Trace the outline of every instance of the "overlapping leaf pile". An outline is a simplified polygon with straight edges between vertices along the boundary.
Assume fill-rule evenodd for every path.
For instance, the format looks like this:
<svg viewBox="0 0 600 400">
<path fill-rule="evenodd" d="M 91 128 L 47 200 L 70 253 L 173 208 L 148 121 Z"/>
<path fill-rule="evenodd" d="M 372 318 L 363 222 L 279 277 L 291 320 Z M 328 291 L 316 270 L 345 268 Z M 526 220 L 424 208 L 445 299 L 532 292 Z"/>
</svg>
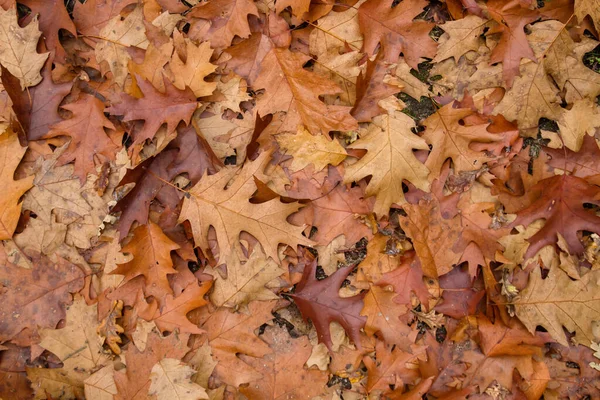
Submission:
<svg viewBox="0 0 600 400">
<path fill-rule="evenodd" d="M 459 399 L 600 399 L 600 297 L 600 107 L 600 3 L 592 0 L 339 0 L 207 0 L 0 0 L 0 176 L 0 399 Z"/>
</svg>

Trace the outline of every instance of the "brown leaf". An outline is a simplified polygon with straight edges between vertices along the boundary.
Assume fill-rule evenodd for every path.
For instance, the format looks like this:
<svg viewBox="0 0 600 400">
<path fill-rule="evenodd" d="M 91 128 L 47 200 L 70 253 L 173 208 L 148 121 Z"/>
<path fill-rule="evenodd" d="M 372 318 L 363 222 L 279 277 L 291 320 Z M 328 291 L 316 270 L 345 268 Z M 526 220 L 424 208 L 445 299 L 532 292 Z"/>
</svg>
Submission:
<svg viewBox="0 0 600 400">
<path fill-rule="evenodd" d="M 120 98 L 121 102 L 108 108 L 108 112 L 114 115 L 123 115 L 123 121 L 144 120 L 143 129 L 132 132 L 134 140 L 134 145 L 141 145 L 145 140 L 153 138 L 162 124 L 167 124 L 167 134 L 173 133 L 180 121 L 188 124 L 197 105 L 195 96 L 190 89 L 180 91 L 165 79 L 165 93 L 158 92 L 149 82 L 143 79 L 135 79 L 145 97 L 137 99 L 121 92 Z M 161 110 L 158 114 L 156 110 Z"/>
<path fill-rule="evenodd" d="M 357 124 L 350 114 L 350 107 L 323 104 L 318 97 L 327 94 L 335 94 L 340 92 L 339 87 L 329 80 L 303 69 L 302 65 L 308 60 L 307 56 L 284 49 L 274 48 L 266 55 L 261 64 L 260 73 L 252 86 L 257 89 L 265 88 L 265 93 L 258 99 L 257 110 L 261 116 L 282 111 L 286 111 L 286 119 L 283 126 L 291 131 L 295 131 L 301 122 L 313 134 L 326 134 L 333 130 L 345 131 L 355 129 Z"/>
<path fill-rule="evenodd" d="M 327 381 L 327 375 L 323 372 L 313 369 L 306 369 L 304 365 L 311 354 L 312 348 L 306 336 L 295 339 L 292 338 L 284 327 L 275 326 L 267 327 L 261 339 L 269 345 L 273 351 L 261 359 L 248 357 L 244 357 L 245 361 L 265 377 L 256 381 L 251 381 L 247 387 L 243 387 L 240 391 L 249 398 L 267 398 L 271 399 L 290 398 L 311 398 L 322 393 Z"/>
<path fill-rule="evenodd" d="M 191 9 L 188 16 L 196 18 L 200 18 L 211 21 L 209 27 L 204 34 L 210 40 L 212 48 L 223 48 L 229 46 L 236 35 L 242 38 L 247 38 L 250 34 L 250 30 L 248 22 L 249 15 L 258 15 L 258 11 L 256 6 L 252 0 L 212 0 L 200 3 Z"/>
<path fill-rule="evenodd" d="M 310 245 L 311 241 L 302 236 L 301 229 L 286 222 L 287 217 L 298 209 L 298 205 L 281 203 L 277 198 L 257 205 L 247 201 L 256 189 L 253 177 L 262 172 L 269 153 L 264 153 L 252 162 L 247 162 L 241 169 L 233 168 L 224 168 L 217 174 L 205 177 L 189 191 L 190 197 L 185 197 L 179 221 L 190 220 L 195 243 L 207 254 L 210 248 L 208 240 L 209 229 L 212 225 L 216 231 L 220 254 L 220 260 L 226 260 L 239 246 L 239 235 L 243 230 L 255 237 L 263 247 L 267 256 L 278 260 L 277 249 L 279 244 L 286 244 L 294 248 L 299 244 Z"/>
<path fill-rule="evenodd" d="M 55 328 L 58 322 L 65 317 L 65 306 L 72 301 L 71 293 L 77 293 L 83 286 L 83 280 L 84 274 L 79 267 L 63 259 L 59 259 L 56 264 L 45 257 L 35 256 L 33 269 L 21 268 L 4 260 L 0 269 L 0 274 L 3 290 L 1 297 L 3 306 L 0 312 L 0 342 L 11 340 L 24 330 L 37 331 L 38 327 L 45 328 Z"/>
<path fill-rule="evenodd" d="M 146 295 L 150 295 L 155 296 L 161 303 L 166 295 L 172 293 L 167 277 L 168 274 L 176 274 L 171 257 L 170 252 L 179 248 L 179 246 L 168 238 L 162 231 L 158 225 L 151 222 L 149 224 L 140 226 L 133 231 L 133 238 L 127 245 L 123 247 L 122 252 L 133 255 L 133 259 L 125 264 L 121 264 L 111 273 L 125 275 L 125 283 L 140 275 L 145 276 L 146 288 Z"/>
<path fill-rule="evenodd" d="M 156 363 L 166 358 L 173 358 L 180 359 L 187 353 L 189 349 L 186 344 L 188 338 L 187 334 L 179 334 L 175 332 L 164 338 L 154 330 L 148 340 L 145 350 L 141 352 L 134 346 L 129 346 L 127 351 L 124 352 L 128 368 L 114 373 L 114 378 L 118 393 L 115 397 L 118 400 L 129 400 L 138 399 L 140 395 L 145 397 L 149 390 L 151 384 L 150 380 L 152 369 Z"/>
<path fill-rule="evenodd" d="M 169 294 L 165 298 L 165 304 L 156 313 L 153 320 L 160 331 L 177 331 L 181 333 L 196 333 L 194 334 L 204 333 L 204 330 L 200 329 L 197 325 L 190 322 L 186 316 L 189 312 L 207 304 L 204 297 L 213 283 L 209 281 L 203 282 L 199 285 L 195 282 L 190 283 L 179 296 L 175 297 Z"/>
<path fill-rule="evenodd" d="M 545 218 L 546 222 L 543 228 L 528 240 L 531 244 L 524 257 L 529 258 L 539 250 L 548 244 L 555 245 L 558 239 L 557 234 L 560 233 L 565 239 L 571 252 L 579 254 L 584 250 L 577 235 L 578 231 L 600 232 L 600 217 L 590 214 L 584 206 L 585 203 L 600 204 L 598 197 L 600 189 L 596 186 L 590 184 L 583 179 L 573 176 L 563 175 L 544 179 L 530 189 L 536 198 L 531 205 L 518 211 L 517 217 L 511 226 L 522 225 L 526 226 L 538 219 Z"/>
<path fill-rule="evenodd" d="M 360 26 L 365 35 L 364 51 L 371 56 L 380 43 L 385 55 L 385 61 L 396 62 L 398 55 L 403 52 L 406 63 L 416 70 L 421 57 L 433 58 L 436 48 L 436 44 L 428 35 L 432 27 L 430 23 L 423 21 L 413 21 L 414 18 L 422 12 L 427 3 L 422 0 L 405 1 L 393 8 L 391 0 L 379 0 L 363 2 L 358 11 L 358 17 Z"/>
<path fill-rule="evenodd" d="M 104 103 L 97 98 L 84 94 L 75 102 L 61 107 L 72 112 L 71 119 L 64 120 L 52 126 L 50 131 L 43 138 L 51 138 L 64 135 L 71 136 L 71 141 L 69 146 L 61 156 L 58 161 L 64 164 L 74 161 L 75 171 L 82 185 L 85 183 L 88 174 L 96 174 L 97 156 L 99 163 L 114 160 L 118 147 L 108 136 L 105 129 L 115 129 L 114 125 L 104 116 Z"/>
<path fill-rule="evenodd" d="M 259 359 L 272 352 L 268 345 L 255 334 L 255 330 L 268 321 L 272 319 L 271 311 L 275 303 L 274 301 L 254 301 L 249 304 L 247 311 L 235 311 L 225 308 L 220 308 L 213 314 L 206 313 L 203 319 L 202 328 L 206 330 L 209 342 L 212 349 L 214 358 L 218 361 L 215 371 L 216 376 L 226 383 L 234 386 L 260 379 L 263 375 L 239 358 L 240 354 Z"/>
</svg>

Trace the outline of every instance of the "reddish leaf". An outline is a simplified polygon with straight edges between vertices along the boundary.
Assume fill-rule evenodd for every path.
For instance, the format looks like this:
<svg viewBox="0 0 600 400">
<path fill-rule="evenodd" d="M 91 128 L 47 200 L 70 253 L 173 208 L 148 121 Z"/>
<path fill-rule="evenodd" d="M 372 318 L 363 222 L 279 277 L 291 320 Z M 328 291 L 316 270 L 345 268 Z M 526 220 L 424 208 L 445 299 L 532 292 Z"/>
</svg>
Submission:
<svg viewBox="0 0 600 400">
<path fill-rule="evenodd" d="M 142 130 L 131 132 L 134 139 L 134 145 L 142 144 L 145 140 L 153 138 L 162 124 L 167 124 L 167 134 L 173 133 L 180 121 L 188 124 L 197 105 L 193 92 L 188 88 L 183 91 L 174 87 L 170 81 L 165 78 L 165 93 L 158 92 L 151 83 L 138 76 L 136 80 L 144 97 L 138 99 L 124 93 L 120 95 L 121 102 L 108 108 L 108 112 L 114 115 L 124 115 L 123 121 L 143 120 L 144 124 Z"/>
<path fill-rule="evenodd" d="M 46 46 L 50 50 L 55 50 L 56 61 L 65 62 L 65 51 L 60 42 L 59 37 L 60 28 L 68 31 L 75 36 L 78 36 L 75 27 L 66 9 L 64 0 L 20 0 L 19 2 L 25 5 L 31 9 L 31 15 L 39 15 L 39 29 L 43 32 Z"/>
<path fill-rule="evenodd" d="M 359 349 L 360 347 L 360 329 L 365 325 L 366 317 L 361 317 L 360 313 L 363 307 L 363 294 L 345 298 L 340 297 L 338 293 L 340 286 L 353 269 L 352 265 L 338 269 L 335 273 L 323 280 L 319 281 L 315 278 L 316 268 L 316 261 L 306 265 L 300 282 L 296 287 L 296 292 L 290 295 L 295 301 L 305 320 L 311 320 L 317 331 L 319 342 L 323 343 L 331 350 L 333 344 L 331 339 L 329 327 L 330 323 L 334 321 L 340 324 Z"/>
<path fill-rule="evenodd" d="M 428 3 L 423 0 L 407 0 L 403 1 L 395 7 L 392 6 L 393 0 L 374 0 L 365 2 L 360 6 L 358 12 L 359 24 L 365 36 L 363 48 L 367 54 L 372 55 L 380 42 L 385 60 L 389 62 L 397 62 L 398 55 L 403 52 L 406 63 L 416 70 L 421 57 L 433 58 L 437 47 L 436 43 L 428 36 L 434 25 L 424 21 L 412 21 L 416 16 L 422 13 L 423 9 Z"/>
<path fill-rule="evenodd" d="M 579 177 L 567 175 L 562 175 L 544 179 L 530 189 L 535 196 L 535 201 L 528 207 L 517 212 L 517 217 L 511 226 L 522 225 L 526 226 L 538 219 L 545 218 L 545 226 L 528 240 L 531 244 L 524 257 L 529 258 L 546 245 L 556 245 L 559 233 L 564 237 L 569 247 L 569 251 L 578 255 L 584 250 L 577 235 L 578 231 L 600 232 L 600 218 L 589 211 L 584 207 L 585 203 L 600 205 L 600 188 L 591 184 Z"/>
<path fill-rule="evenodd" d="M 0 294 L 0 301 L 3 305 L 0 309 L 0 343 L 12 339 L 25 329 L 36 332 L 38 328 L 55 328 L 58 322 L 65 317 L 65 307 L 72 302 L 71 294 L 80 290 L 83 286 L 84 273 L 79 267 L 63 259 L 59 259 L 56 264 L 44 256 L 35 256 L 32 270 L 23 268 L 8 262 L 3 254 L 2 266 L 0 266 L 0 280 L 2 287 Z"/>
<path fill-rule="evenodd" d="M 44 138 L 51 138 L 64 135 L 71 136 L 71 141 L 69 146 L 58 160 L 64 164 L 75 161 L 75 172 L 83 186 L 89 174 L 96 174 L 96 159 L 101 156 L 100 163 L 109 160 L 114 160 L 118 147 L 108 136 L 104 128 L 115 130 L 114 125 L 103 115 L 104 103 L 95 97 L 83 93 L 80 98 L 75 102 L 62 107 L 72 112 L 72 117 L 53 125 Z"/>
</svg>

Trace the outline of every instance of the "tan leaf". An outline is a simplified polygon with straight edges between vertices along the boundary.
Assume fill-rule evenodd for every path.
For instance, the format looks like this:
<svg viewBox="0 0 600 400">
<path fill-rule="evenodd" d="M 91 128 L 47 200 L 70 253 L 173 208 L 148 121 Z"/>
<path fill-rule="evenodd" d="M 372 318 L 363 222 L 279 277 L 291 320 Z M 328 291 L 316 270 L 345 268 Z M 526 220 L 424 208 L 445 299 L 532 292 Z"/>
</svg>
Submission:
<svg viewBox="0 0 600 400">
<path fill-rule="evenodd" d="M 112 72 L 114 80 L 119 86 L 123 86 L 128 73 L 128 66 L 131 58 L 126 48 L 131 46 L 146 49 L 149 43 L 146 37 L 146 30 L 143 24 L 144 20 L 142 7 L 137 7 L 124 19 L 119 15 L 112 18 L 102 29 L 99 34 L 101 41 L 96 45 L 95 54 L 98 63 L 106 62 L 108 66 L 108 70 Z"/>
<path fill-rule="evenodd" d="M 113 364 L 108 364 L 108 365 L 99 370 L 87 378 L 84 382 L 84 388 L 85 398 L 88 400 L 113 400 L 115 395 L 117 394 L 117 389 L 114 380 L 114 368 Z"/>
<path fill-rule="evenodd" d="M 28 375 L 35 384 L 36 398 L 46 398 L 46 393 L 58 398 L 62 396 L 69 397 L 81 397 L 84 392 L 84 381 L 96 370 L 109 363 L 110 359 L 104 352 L 102 348 L 103 339 L 96 333 L 97 319 L 97 305 L 87 306 L 82 296 L 77 296 L 74 302 L 67 311 L 65 328 L 59 329 L 42 329 L 40 333 L 41 339 L 40 346 L 56 355 L 63 363 L 63 367 L 56 369 L 48 369 L 28 368 Z"/>
<path fill-rule="evenodd" d="M 394 203 L 402 205 L 405 201 L 401 181 L 406 180 L 422 190 L 428 190 L 429 186 L 427 179 L 428 170 L 413 154 L 413 149 L 429 149 L 424 140 L 412 132 L 411 128 L 415 126 L 413 120 L 405 114 L 395 111 L 389 111 L 389 114 L 377 117 L 367 128 L 361 131 L 361 138 L 348 147 L 350 148 L 367 150 L 367 154 L 355 163 L 347 167 L 344 182 L 349 183 L 372 175 L 366 191 L 367 196 L 377 196 L 374 211 L 379 216 L 387 215 L 390 207 Z"/>
<path fill-rule="evenodd" d="M 309 245 L 313 243 L 302 235 L 302 228 L 291 225 L 285 221 L 289 215 L 298 210 L 299 206 L 293 203 L 285 204 L 275 199 L 256 205 L 247 201 L 257 189 L 253 177 L 262 173 L 269 154 L 265 152 L 254 161 L 248 162 L 241 168 L 224 168 L 217 174 L 205 177 L 189 191 L 191 197 L 185 198 L 180 216 L 180 221 L 190 220 L 195 243 L 204 251 L 209 254 L 210 246 L 208 239 L 209 227 L 215 227 L 221 260 L 227 260 L 231 252 L 239 247 L 239 235 L 243 230 L 255 237 L 263 247 L 267 256 L 278 260 L 277 248 L 280 243 L 289 245 L 294 248 L 299 244 Z"/>
<path fill-rule="evenodd" d="M 279 267 L 277 263 L 270 259 L 266 258 L 263 252 L 257 247 L 253 252 L 248 260 L 240 260 L 237 254 L 233 253 L 227 260 L 227 279 L 222 278 L 216 270 L 207 270 L 214 278 L 214 288 L 210 296 L 211 301 L 217 306 L 236 307 L 254 300 L 270 300 L 279 298 L 272 291 L 266 288 L 267 284 L 283 274 L 285 271 Z"/>
<path fill-rule="evenodd" d="M 475 15 L 469 15 L 457 21 L 449 21 L 440 26 L 445 32 L 440 38 L 436 55 L 432 62 L 436 63 L 452 57 L 457 62 L 462 55 L 469 51 L 477 51 L 482 42 L 480 37 L 483 33 L 487 21 Z"/>
<path fill-rule="evenodd" d="M 528 286 L 520 292 L 520 296 L 512 303 L 515 307 L 516 314 L 526 327 L 533 333 L 538 325 L 544 327 L 552 336 L 556 340 L 564 346 L 570 346 L 563 328 L 576 334 L 571 340 L 576 343 L 588 346 L 595 340 L 593 333 L 593 321 L 600 321 L 600 293 L 598 282 L 600 282 L 600 271 L 590 271 L 579 280 L 573 281 L 563 270 L 556 268 L 551 269 L 546 279 L 542 278 L 541 269 L 537 267 L 531 271 Z"/>
<path fill-rule="evenodd" d="M 330 140 L 322 135 L 316 136 L 312 135 L 305 129 L 301 127 L 296 134 L 290 133 L 286 133 L 280 134 L 275 137 L 283 154 L 293 156 L 291 167 L 291 171 L 297 171 L 305 168 L 307 165 L 312 164 L 315 168 L 315 172 L 320 171 L 330 164 L 336 166 L 346 158 L 346 153 L 344 149 L 337 140 Z"/>
<path fill-rule="evenodd" d="M 408 204 L 403 207 L 408 216 L 400 218 L 401 226 L 412 240 L 416 252 L 421 262 L 423 273 L 427 276 L 435 278 L 450 271 L 461 256 L 452 250 L 460 235 L 460 215 L 449 220 L 442 217 L 437 201 L 432 200 L 427 202 L 422 201 L 417 205 Z"/>
<path fill-rule="evenodd" d="M 38 28 L 38 24 L 37 15 L 26 27 L 22 28 L 18 25 L 16 8 L 10 8 L 5 11 L 0 6 L 0 64 L 6 68 L 12 75 L 19 79 L 22 89 L 38 84 L 42 79 L 40 72 L 47 58 L 49 53 L 38 54 L 36 50 L 37 44 L 41 33 Z"/>
<path fill-rule="evenodd" d="M 187 400 L 209 399 L 208 395 L 203 387 L 191 381 L 191 377 L 196 371 L 177 359 L 169 358 L 165 358 L 155 364 L 152 369 L 150 377 L 151 383 L 148 394 L 155 395 L 157 400 L 172 400 L 174 399 Z"/>
<path fill-rule="evenodd" d="M 196 97 L 201 97 L 211 95 L 217 86 L 216 82 L 205 82 L 205 77 L 215 71 L 216 66 L 210 63 L 209 61 L 213 52 L 209 42 L 203 42 L 198 46 L 194 45 L 190 39 L 184 38 L 179 34 L 175 32 L 175 42 L 177 47 L 178 41 L 183 42 L 180 47 L 185 48 L 186 55 L 185 62 L 181 59 L 179 52 L 175 51 L 169 64 L 171 70 L 174 76 L 173 85 L 183 91 L 186 86 L 191 89 Z"/>
<path fill-rule="evenodd" d="M 592 136 L 595 134 L 596 128 L 600 126 L 600 107 L 588 98 L 582 100 L 576 101 L 571 109 L 563 113 L 558 121 L 561 137 L 566 147 L 574 151 L 579 151 L 583 143 L 584 138 L 586 134 Z"/>
<path fill-rule="evenodd" d="M 196 112 L 193 117 L 193 123 L 199 134 L 207 140 L 211 148 L 217 157 L 222 160 L 232 155 L 236 155 L 237 166 L 243 163 L 246 157 L 246 147 L 250 143 L 255 126 L 255 120 L 254 115 L 249 112 L 242 114 L 243 118 L 224 119 L 219 112 L 219 114 L 206 118 L 200 118 L 200 113 Z"/>
</svg>

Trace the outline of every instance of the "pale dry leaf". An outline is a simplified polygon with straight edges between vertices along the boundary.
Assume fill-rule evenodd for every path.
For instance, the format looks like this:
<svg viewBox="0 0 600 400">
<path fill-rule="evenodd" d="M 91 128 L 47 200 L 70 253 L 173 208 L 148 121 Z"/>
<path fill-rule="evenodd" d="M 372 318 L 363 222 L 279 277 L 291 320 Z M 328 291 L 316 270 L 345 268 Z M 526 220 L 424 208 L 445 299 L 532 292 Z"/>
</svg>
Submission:
<svg viewBox="0 0 600 400">
<path fill-rule="evenodd" d="M 336 139 L 330 140 L 322 135 L 314 136 L 301 126 L 296 133 L 283 133 L 276 136 L 275 137 L 283 154 L 292 156 L 292 162 L 290 168 L 293 171 L 298 171 L 303 169 L 310 164 L 314 166 L 316 172 L 321 170 L 330 164 L 336 166 L 345 159 L 347 155 L 344 149 Z"/>
<path fill-rule="evenodd" d="M 579 151 L 583 143 L 585 135 L 594 135 L 597 127 L 600 127 L 600 109 L 597 104 L 588 98 L 576 101 L 571 109 L 561 114 L 558 124 L 560 131 L 560 135 L 566 147 L 574 151 Z"/>
<path fill-rule="evenodd" d="M 22 89 L 38 84 L 42 79 L 40 72 L 45 63 L 49 53 L 39 54 L 36 50 L 37 44 L 41 33 L 38 28 L 38 24 L 37 15 L 26 27 L 22 28 L 18 25 L 16 8 L 10 8 L 6 11 L 0 7 L 0 64 L 6 68 L 12 75 L 19 79 Z"/>
<path fill-rule="evenodd" d="M 414 156 L 413 149 L 429 149 L 424 139 L 412 133 L 411 128 L 415 126 L 413 120 L 405 114 L 395 111 L 390 111 L 389 114 L 379 116 L 366 128 L 362 130 L 360 139 L 352 144 L 348 148 L 368 150 L 366 155 L 353 164 L 347 166 L 344 182 L 348 183 L 360 180 L 370 175 L 371 179 L 366 191 L 367 196 L 377 196 L 374 211 L 379 216 L 386 216 L 392 203 L 403 204 L 405 200 L 402 187 L 402 181 L 406 180 L 422 190 L 429 190 L 429 184 L 427 177 L 429 170 Z"/>
<path fill-rule="evenodd" d="M 88 400 L 113 400 L 115 395 L 117 395 L 117 389 L 114 380 L 114 368 L 113 364 L 109 364 L 97 371 L 87 378 L 84 382 L 84 388 L 85 398 Z"/>
<path fill-rule="evenodd" d="M 543 280 L 540 268 L 534 268 L 530 275 L 528 285 L 513 302 L 517 316 L 529 330 L 532 334 L 538 325 L 544 327 L 556 341 L 565 346 L 570 346 L 563 327 L 570 332 L 575 332 L 575 336 L 571 339 L 571 343 L 582 344 L 589 347 L 594 339 L 592 322 L 600 320 L 600 291 L 597 286 L 600 281 L 600 271 L 590 271 L 579 280 L 573 282 L 563 270 L 556 268 L 550 269 L 548 276 Z"/>
<path fill-rule="evenodd" d="M 191 377 L 195 372 L 192 368 L 177 359 L 169 358 L 164 358 L 153 366 L 150 377 L 151 383 L 148 394 L 156 396 L 156 400 L 171 400 L 175 399 L 182 400 L 190 400 L 209 399 L 208 395 L 203 387 L 191 381 Z"/>
<path fill-rule="evenodd" d="M 222 278 L 216 270 L 207 270 L 206 272 L 212 275 L 214 279 L 214 288 L 210 296 L 211 301 L 217 306 L 236 307 L 249 302 L 258 300 L 262 301 L 275 299 L 279 298 L 270 290 L 265 286 L 285 272 L 277 263 L 272 260 L 265 257 L 264 253 L 257 248 L 251 255 L 249 259 L 245 260 L 240 259 L 237 253 L 233 253 L 225 260 L 227 265 L 227 279 Z"/>
<path fill-rule="evenodd" d="M 99 34 L 100 38 L 100 42 L 96 45 L 95 52 L 96 59 L 99 64 L 105 62 L 111 72 L 116 83 L 122 87 L 128 74 L 128 67 L 131 57 L 127 51 L 127 47 L 136 47 L 142 49 L 146 49 L 149 43 L 146 37 L 146 30 L 143 23 L 144 19 L 142 7 L 138 7 L 123 19 L 118 15 L 112 18 L 102 29 Z"/>
</svg>

